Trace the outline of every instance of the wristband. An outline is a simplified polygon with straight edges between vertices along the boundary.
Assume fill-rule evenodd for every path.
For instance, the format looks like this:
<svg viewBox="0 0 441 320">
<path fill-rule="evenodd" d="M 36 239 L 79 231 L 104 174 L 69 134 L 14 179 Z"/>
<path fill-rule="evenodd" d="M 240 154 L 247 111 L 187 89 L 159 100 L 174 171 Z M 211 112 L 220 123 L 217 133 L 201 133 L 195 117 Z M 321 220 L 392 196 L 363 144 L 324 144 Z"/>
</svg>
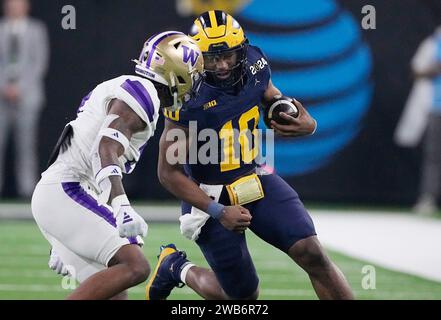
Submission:
<svg viewBox="0 0 441 320">
<path fill-rule="evenodd" d="M 122 206 L 130 206 L 130 203 L 125 193 L 114 198 L 111 202 L 111 207 L 113 208 L 115 216 L 116 215 L 117 215 L 119 210 L 121 207 Z"/>
<path fill-rule="evenodd" d="M 216 219 L 218 219 L 223 213 L 225 206 L 215 201 L 212 201 L 208 206 L 207 210 L 206 212 L 212 217 Z"/>
</svg>

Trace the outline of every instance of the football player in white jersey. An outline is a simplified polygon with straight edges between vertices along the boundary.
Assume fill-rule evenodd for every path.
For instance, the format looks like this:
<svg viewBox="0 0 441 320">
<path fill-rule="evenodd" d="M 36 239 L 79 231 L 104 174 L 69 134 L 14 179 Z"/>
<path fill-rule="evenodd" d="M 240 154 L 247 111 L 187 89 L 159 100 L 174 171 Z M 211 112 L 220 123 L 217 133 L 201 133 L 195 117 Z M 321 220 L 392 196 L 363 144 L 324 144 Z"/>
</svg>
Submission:
<svg viewBox="0 0 441 320">
<path fill-rule="evenodd" d="M 67 124 L 52 154 L 49 167 L 43 174 L 35 189 L 32 199 L 32 212 L 41 231 L 53 248 L 49 265 L 61 273 L 61 266 L 69 266 L 68 270 L 81 284 L 69 295 L 68 299 L 114 299 L 127 297 L 127 289 L 146 280 L 150 272 L 150 267 L 140 248 L 149 227 L 131 206 L 122 183 L 122 175 L 132 172 L 148 140 L 154 133 L 160 107 L 166 107 L 177 111 L 185 99 L 196 92 L 202 79 L 203 63 L 202 54 L 193 40 L 180 32 L 168 31 L 151 37 L 145 44 L 134 69 L 139 76 L 123 76 L 101 83 L 84 98 L 78 110 L 77 118 Z"/>
</svg>

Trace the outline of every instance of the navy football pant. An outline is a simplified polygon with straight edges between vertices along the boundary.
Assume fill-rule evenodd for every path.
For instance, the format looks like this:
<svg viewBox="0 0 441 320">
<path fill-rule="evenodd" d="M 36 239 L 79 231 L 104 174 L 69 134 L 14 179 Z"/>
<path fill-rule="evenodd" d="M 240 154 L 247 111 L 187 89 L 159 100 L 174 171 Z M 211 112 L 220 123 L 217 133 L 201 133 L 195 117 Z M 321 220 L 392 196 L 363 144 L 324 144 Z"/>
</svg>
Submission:
<svg viewBox="0 0 441 320">
<path fill-rule="evenodd" d="M 299 240 L 312 236 L 316 234 L 312 220 L 309 215 L 295 190 L 277 175 L 265 175 L 260 177 L 265 196 L 265 198 L 243 206 L 250 211 L 252 218 L 249 229 L 266 242 L 287 253 L 290 247 Z M 259 282 L 254 265 L 247 247 L 245 235 L 233 232 L 226 229 L 215 219 L 210 218 L 203 227 L 197 243 L 224 290 L 229 297 L 237 299 L 250 297 L 256 290 Z M 230 205 L 228 194 L 224 187 L 219 202 L 225 205 Z M 182 206 L 183 215 L 191 212 L 191 205 L 183 201 Z"/>
</svg>

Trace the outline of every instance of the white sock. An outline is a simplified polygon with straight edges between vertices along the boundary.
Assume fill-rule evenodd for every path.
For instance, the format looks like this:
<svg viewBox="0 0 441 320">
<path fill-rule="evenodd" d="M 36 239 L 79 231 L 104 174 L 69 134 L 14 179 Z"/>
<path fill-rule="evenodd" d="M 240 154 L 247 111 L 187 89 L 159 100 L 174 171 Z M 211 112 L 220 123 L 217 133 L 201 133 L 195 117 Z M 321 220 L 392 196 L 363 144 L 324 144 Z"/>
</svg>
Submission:
<svg viewBox="0 0 441 320">
<path fill-rule="evenodd" d="M 185 284 L 187 284 L 185 279 L 188 272 L 191 267 L 195 266 L 196 265 L 190 262 L 187 262 L 182 269 L 180 275 L 181 281 Z"/>
</svg>

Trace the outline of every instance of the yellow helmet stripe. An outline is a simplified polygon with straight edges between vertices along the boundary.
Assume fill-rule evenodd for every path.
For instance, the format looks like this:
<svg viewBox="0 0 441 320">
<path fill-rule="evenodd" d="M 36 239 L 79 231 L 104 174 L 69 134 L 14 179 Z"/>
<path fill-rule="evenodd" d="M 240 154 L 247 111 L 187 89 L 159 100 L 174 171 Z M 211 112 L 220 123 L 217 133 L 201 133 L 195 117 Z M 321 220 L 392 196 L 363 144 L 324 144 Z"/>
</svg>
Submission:
<svg viewBox="0 0 441 320">
<path fill-rule="evenodd" d="M 230 30 L 232 29 L 233 21 L 233 17 L 229 15 L 228 14 L 226 24 L 226 28 Z"/>
<path fill-rule="evenodd" d="M 212 29 L 213 28 L 217 28 L 218 27 L 217 20 L 215 14 L 215 12 L 213 11 L 209 11 L 209 16 L 211 24 Z"/>
</svg>

